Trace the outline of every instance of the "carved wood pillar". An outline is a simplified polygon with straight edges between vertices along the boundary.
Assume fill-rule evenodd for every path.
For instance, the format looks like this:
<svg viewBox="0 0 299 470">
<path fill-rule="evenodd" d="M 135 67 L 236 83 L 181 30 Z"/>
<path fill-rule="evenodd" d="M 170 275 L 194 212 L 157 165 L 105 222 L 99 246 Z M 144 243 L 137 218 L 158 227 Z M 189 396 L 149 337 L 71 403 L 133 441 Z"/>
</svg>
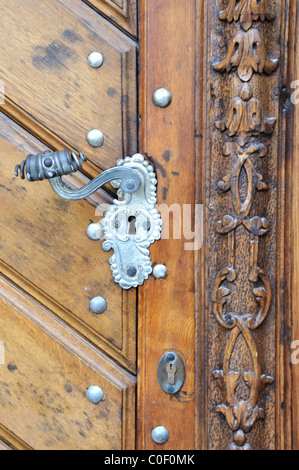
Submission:
<svg viewBox="0 0 299 470">
<path fill-rule="evenodd" d="M 207 376 L 206 400 L 208 447 L 212 449 L 274 449 L 282 446 L 281 422 L 284 403 L 283 391 L 284 364 L 281 345 L 283 308 L 283 239 L 284 207 L 285 117 L 288 105 L 285 85 L 287 56 L 286 49 L 289 1 L 255 0 L 216 0 L 205 2 L 205 35 L 204 92 L 203 97 L 205 121 L 203 158 L 204 162 L 206 218 L 208 222 L 205 237 L 206 281 L 205 293 L 207 342 L 208 346 L 206 354 Z"/>
</svg>

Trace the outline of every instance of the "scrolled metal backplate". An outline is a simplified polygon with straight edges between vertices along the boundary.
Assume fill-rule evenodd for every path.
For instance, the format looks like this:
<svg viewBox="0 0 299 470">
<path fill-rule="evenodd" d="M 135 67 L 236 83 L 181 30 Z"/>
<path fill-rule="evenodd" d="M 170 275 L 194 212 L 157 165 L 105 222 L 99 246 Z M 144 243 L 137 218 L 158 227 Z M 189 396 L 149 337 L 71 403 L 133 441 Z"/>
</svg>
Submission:
<svg viewBox="0 0 299 470">
<path fill-rule="evenodd" d="M 106 213 L 102 223 L 103 231 L 105 238 L 103 245 L 104 251 L 114 250 L 114 254 L 110 259 L 111 268 L 115 282 L 119 284 L 123 289 L 128 289 L 142 285 L 152 271 L 152 266 L 149 249 L 148 249 L 153 242 L 161 238 L 162 222 L 160 215 L 155 207 L 157 201 L 156 196 L 156 190 L 157 180 L 153 167 L 146 161 L 142 155 L 137 154 L 132 157 L 127 157 L 116 162 L 118 167 L 127 167 L 136 170 L 141 180 L 141 184 L 138 190 L 132 194 L 128 194 L 119 189 L 118 194 L 119 200 L 115 200 Z"/>
</svg>

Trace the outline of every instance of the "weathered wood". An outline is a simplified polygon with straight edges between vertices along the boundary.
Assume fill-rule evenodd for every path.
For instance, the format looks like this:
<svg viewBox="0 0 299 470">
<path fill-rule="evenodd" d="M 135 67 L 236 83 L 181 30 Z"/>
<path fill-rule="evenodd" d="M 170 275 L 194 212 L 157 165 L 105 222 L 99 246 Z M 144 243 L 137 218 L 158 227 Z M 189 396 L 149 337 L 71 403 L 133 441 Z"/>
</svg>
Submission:
<svg viewBox="0 0 299 470">
<path fill-rule="evenodd" d="M 137 143 L 136 100 L 136 43 L 124 35 L 90 8 L 77 0 L 44 0 L 36 9 L 36 2 L 29 0 L 21 5 L 15 0 L 6 1 L 2 2 L 2 12 L 0 26 L 4 40 L 2 46 L 2 60 L 0 66 L 0 79 L 5 83 L 6 103 L 1 108 L 24 125 L 41 140 L 53 145 L 57 144 L 57 137 L 72 147 L 83 151 L 93 165 L 85 165 L 85 172 L 94 170 L 94 165 L 104 170 L 114 165 L 117 159 L 135 152 Z M 105 135 L 104 145 L 100 148 L 93 148 L 85 141 L 88 131 L 98 127 Z M 98 69 L 91 68 L 88 63 L 88 57 L 91 51 L 100 51 L 104 56 L 104 65 Z"/>
<path fill-rule="evenodd" d="M 18 436 L 31 447 L 38 450 L 88 450 L 129 449 L 134 447 L 134 408 L 135 387 L 134 378 L 116 365 L 61 322 L 42 306 L 0 276 L 0 299 L 1 317 L 0 322 L 1 338 L 5 345 L 6 367 L 2 366 L 0 371 L 1 423 Z M 93 385 L 101 386 L 105 398 L 97 405 L 91 404 L 86 397 L 86 390 Z"/>
<path fill-rule="evenodd" d="M 136 292 L 124 292 L 114 283 L 109 262 L 110 254 L 103 251 L 100 242 L 92 242 L 85 234 L 90 221 L 99 221 L 100 217 L 96 216 L 95 207 L 84 201 L 76 202 L 63 201 L 56 196 L 47 182 L 28 183 L 14 177 L 14 166 L 25 158 L 28 153 L 36 153 L 45 150 L 44 146 L 5 116 L 1 115 L 0 141 L 4 158 L 1 161 L 0 171 L 1 185 L 0 190 L 2 209 L 0 225 L 0 260 L 2 272 L 92 341 L 114 358 L 134 372 L 136 360 L 136 322 Z M 100 294 L 107 300 L 107 310 L 101 315 L 93 315 L 89 309 L 89 301 Z"/>
<path fill-rule="evenodd" d="M 139 449 L 299 449 L 299 366 L 293 353 L 299 338 L 299 244 L 297 227 L 299 206 L 299 106 L 290 104 L 291 84 L 299 76 L 299 6 L 297 0 L 205 0 L 186 0 L 179 2 L 160 0 L 140 0 L 140 152 L 147 154 L 158 173 L 158 204 L 185 204 L 204 203 L 204 248 L 195 252 L 184 249 L 188 240 L 171 237 L 154 244 L 151 251 L 152 262 L 167 265 L 168 275 L 163 281 L 151 277 L 139 291 L 138 444 Z M 113 165 L 118 158 L 137 151 L 137 79 L 136 74 L 137 0 L 46 0 L 40 3 L 2 0 L 1 8 L 2 59 L 0 65 L 0 79 L 5 83 L 5 103 L 0 106 L 0 141 L 2 154 L 0 169 L 1 218 L 0 223 L 0 339 L 6 346 L 6 364 L 0 366 L 0 450 L 63 449 L 131 449 L 135 447 L 135 386 L 136 358 L 136 290 L 124 293 L 113 282 L 108 261 L 110 254 L 102 252 L 101 243 L 91 242 L 84 233 L 90 221 L 96 221 L 95 205 L 111 202 L 111 197 L 103 190 L 84 201 L 72 203 L 58 199 L 46 182 L 32 184 L 13 178 L 13 168 L 30 152 L 67 147 L 85 152 L 89 160 L 83 171 L 90 177 Z M 158 361 L 167 350 L 181 354 L 186 366 L 186 382 L 176 397 L 164 394 L 157 381 Z M 170 90 L 174 99 L 165 110 L 154 106 L 151 96 L 160 86 Z M 86 141 L 86 132 L 96 126 L 105 132 L 105 145 L 100 149 L 91 149 Z M 89 311 L 89 300 L 98 294 L 107 298 L 108 310 L 98 318 Z M 87 387 L 99 384 L 104 390 L 104 402 L 95 407 L 86 400 Z M 150 431 L 159 424 L 169 429 L 170 440 L 162 446 L 153 443 Z M 99 70 L 90 69 L 86 59 L 93 49 L 104 53 L 105 63 Z M 79 172 L 67 178 L 77 188 L 87 179 Z M 167 231 L 167 221 L 164 213 L 164 235 Z"/>
<path fill-rule="evenodd" d="M 29 450 L 33 450 L 32 447 L 31 447 L 16 435 L 8 429 L 2 424 L 0 424 L 0 434 L 2 443 L 4 448 L 1 450 L 18 450 L 22 451 Z"/>
<path fill-rule="evenodd" d="M 175 239 L 169 238 L 152 245 L 151 254 L 153 263 L 166 264 L 168 275 L 165 280 L 156 280 L 152 278 L 140 289 L 139 304 L 139 353 L 138 436 L 140 449 L 194 449 L 195 443 L 194 338 L 195 331 L 194 306 L 195 301 L 194 284 L 194 268 L 195 256 L 193 251 L 185 251 L 185 238 Z M 140 86 L 141 144 L 140 150 L 147 154 L 156 167 L 158 175 L 158 204 L 178 204 L 181 209 L 183 204 L 191 204 L 194 208 L 195 198 L 195 49 L 196 34 L 195 1 L 173 2 L 142 0 L 140 4 L 141 74 Z M 157 378 L 157 368 L 159 360 L 164 353 L 174 350 L 183 357 L 186 367 L 186 381 L 181 391 L 175 396 L 168 395 L 161 390 Z M 169 89 L 173 97 L 171 105 L 165 109 L 155 107 L 152 101 L 153 92 L 162 86 Z M 168 442 L 161 447 L 152 441 L 151 430 L 159 425 L 164 425 L 169 431 L 170 437 Z M 165 218 L 164 234 L 167 222 Z"/>
</svg>

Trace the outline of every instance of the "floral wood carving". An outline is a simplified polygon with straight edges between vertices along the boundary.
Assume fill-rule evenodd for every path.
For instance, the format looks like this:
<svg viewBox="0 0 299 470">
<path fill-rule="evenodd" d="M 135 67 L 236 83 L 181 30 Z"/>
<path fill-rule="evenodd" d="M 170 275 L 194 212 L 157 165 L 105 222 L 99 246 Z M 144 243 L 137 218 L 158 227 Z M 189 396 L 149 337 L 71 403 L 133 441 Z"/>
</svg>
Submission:
<svg viewBox="0 0 299 470">
<path fill-rule="evenodd" d="M 252 313 L 241 315 L 230 312 L 226 312 L 225 307 L 228 302 L 232 291 L 227 284 L 235 281 L 237 277 L 234 267 L 227 267 L 218 274 L 213 291 L 214 311 L 217 320 L 222 327 L 231 331 L 226 345 L 223 366 L 223 370 L 214 370 L 213 377 L 219 382 L 227 404 L 220 404 L 215 411 L 224 415 L 230 428 L 234 433 L 234 442 L 229 445 L 229 450 L 250 450 L 251 446 L 247 442 L 246 434 L 250 432 L 258 420 L 266 418 L 264 409 L 258 406 L 259 399 L 266 386 L 273 384 L 274 378 L 262 374 L 257 348 L 251 331 L 256 329 L 263 323 L 270 309 L 272 296 L 270 283 L 266 275 L 256 264 L 257 244 L 257 240 L 253 238 L 252 247 L 252 268 L 249 279 L 256 284 L 261 279 L 263 286 L 254 289 L 256 300 L 260 307 L 257 314 Z M 242 335 L 247 344 L 252 360 L 253 370 L 243 372 L 230 370 L 230 361 L 239 335 Z M 238 401 L 235 394 L 242 380 L 249 389 L 249 395 L 247 400 L 242 399 Z M 229 262 L 234 263 L 233 249 L 234 234 L 230 238 L 231 249 Z"/>
<path fill-rule="evenodd" d="M 239 204 L 239 197 L 235 194 L 238 183 L 237 179 L 233 173 L 226 179 L 228 183 L 226 189 L 231 188 L 234 196 L 234 201 L 237 217 L 226 216 L 217 224 L 216 229 L 219 233 L 228 234 L 228 262 L 229 266 L 220 271 L 216 279 L 213 293 L 214 313 L 219 324 L 230 332 L 229 338 L 226 344 L 223 370 L 214 370 L 213 375 L 214 379 L 218 380 L 223 391 L 226 403 L 218 406 L 216 411 L 224 415 L 230 428 L 234 433 L 234 441 L 229 445 L 229 450 L 250 450 L 251 448 L 246 436 L 252 429 L 257 421 L 265 418 L 265 411 L 258 404 L 261 394 L 267 385 L 271 385 L 275 381 L 272 377 L 262 374 L 257 347 L 252 332 L 260 326 L 266 318 L 271 306 L 272 294 L 270 282 L 263 270 L 258 265 L 258 251 L 259 237 L 264 235 L 268 230 L 268 223 L 265 218 L 255 217 L 249 220 L 244 218 L 249 214 L 254 196 L 255 189 L 267 189 L 266 185 L 261 182 L 262 177 L 255 172 L 252 161 L 248 171 L 253 170 L 249 192 L 246 202 L 243 206 Z M 229 287 L 237 280 L 237 273 L 235 269 L 235 230 L 242 222 L 252 234 L 250 270 L 248 274 L 249 280 L 257 286 L 252 289 L 259 307 L 257 312 L 247 313 L 243 315 L 229 311 L 226 308 L 233 290 Z M 242 335 L 249 349 L 254 370 L 248 370 L 244 372 L 230 370 L 230 363 L 239 335 Z M 241 381 L 248 387 L 249 395 L 247 400 L 242 399 L 238 401 L 236 397 L 236 393 Z M 248 154 L 242 154 L 237 166 L 249 162 L 250 155 L 258 149 L 252 148 Z M 258 184 L 263 185 L 258 188 Z"/>
<path fill-rule="evenodd" d="M 226 58 L 218 64 L 214 65 L 214 70 L 221 73 L 225 71 L 228 72 L 237 68 L 239 77 L 242 81 L 246 82 L 250 80 L 254 72 L 271 74 L 273 72 L 277 69 L 279 63 L 279 59 L 269 59 L 267 56 L 265 44 L 260 32 L 256 29 L 252 29 L 247 32 L 240 31 L 236 33 L 229 46 Z"/>
<path fill-rule="evenodd" d="M 250 29 L 254 21 L 260 20 L 263 21 L 267 20 L 272 22 L 275 18 L 275 14 L 269 4 L 268 0 L 243 0 L 239 1 L 235 0 L 229 0 L 229 3 L 226 9 L 220 13 L 219 18 L 222 20 L 226 20 L 229 22 L 236 21 L 240 20 L 240 23 L 243 29 L 246 31 Z"/>
<path fill-rule="evenodd" d="M 267 193 L 268 187 L 261 172 L 257 170 L 258 161 L 265 158 L 269 159 L 269 148 L 267 140 L 273 135 L 277 119 L 275 116 L 266 116 L 262 100 L 254 96 L 255 87 L 250 82 L 254 73 L 271 75 L 279 66 L 279 59 L 268 58 L 264 39 L 260 31 L 251 27 L 254 21 L 273 21 L 276 17 L 268 0 L 230 0 L 225 10 L 220 12 L 219 18 L 230 23 L 239 21 L 243 30 L 236 32 L 229 43 L 226 57 L 221 63 L 214 65 L 214 71 L 221 73 L 228 72 L 227 83 L 221 86 L 226 89 L 233 72 L 238 71 L 231 81 L 242 81 L 238 95 L 231 100 L 224 117 L 215 121 L 215 128 L 226 136 L 222 152 L 224 157 L 231 160 L 231 170 L 217 184 L 218 191 L 231 194 L 233 211 L 222 216 L 220 220 L 215 219 L 215 232 L 227 238 L 227 263 L 217 274 L 212 292 L 213 312 L 219 325 L 228 332 L 225 347 L 223 365 L 213 372 L 213 377 L 219 384 L 222 390 L 225 402 L 217 406 L 216 412 L 224 416 L 233 434 L 233 438 L 228 448 L 232 450 L 249 450 L 253 447 L 248 441 L 248 435 L 260 420 L 265 420 L 265 408 L 260 404 L 262 395 L 267 386 L 273 384 L 274 378 L 262 372 L 261 360 L 254 332 L 263 325 L 270 311 L 272 303 L 272 292 L 270 280 L 264 269 L 260 267 L 259 258 L 260 239 L 268 234 L 271 227 L 267 217 L 263 214 L 254 213 L 256 196 L 259 191 Z M 250 245 L 249 265 L 243 265 L 239 274 L 237 266 L 241 266 L 240 260 L 236 260 L 237 243 L 241 241 Z M 238 366 L 240 344 L 250 353 L 243 361 L 243 366 Z M 251 290 L 256 305 L 248 299 L 248 310 L 246 298 Z M 239 233 L 245 229 L 244 236 Z M 243 280 L 238 283 L 239 277 Z"/>
<path fill-rule="evenodd" d="M 257 136 L 262 133 L 269 134 L 273 133 L 276 122 L 276 117 L 264 117 L 261 101 L 253 97 L 253 91 L 251 85 L 246 83 L 241 88 L 238 96 L 231 101 L 227 115 L 221 120 L 217 120 L 215 124 L 218 129 L 222 131 L 227 130 L 230 137 L 237 135 L 239 137 L 245 137 L 249 135 Z M 245 140 L 241 141 L 244 145 Z"/>
<path fill-rule="evenodd" d="M 231 172 L 218 183 L 218 187 L 223 191 L 232 190 L 234 208 L 238 218 L 244 222 L 244 220 L 248 215 L 252 206 L 256 190 L 267 190 L 267 184 L 263 180 L 263 176 L 256 171 L 252 159 L 254 155 L 258 155 L 260 157 L 264 157 L 266 154 L 266 147 L 262 144 L 253 144 L 243 149 L 235 142 L 229 142 L 224 147 L 223 152 L 224 156 L 235 156 L 236 161 Z M 240 175 L 243 168 L 245 170 L 247 177 L 247 194 L 245 200 L 241 202 L 240 187 Z M 267 232 L 259 233 L 255 232 L 256 235 L 263 235 Z M 221 233 L 219 229 L 217 225 L 216 229 Z"/>
</svg>

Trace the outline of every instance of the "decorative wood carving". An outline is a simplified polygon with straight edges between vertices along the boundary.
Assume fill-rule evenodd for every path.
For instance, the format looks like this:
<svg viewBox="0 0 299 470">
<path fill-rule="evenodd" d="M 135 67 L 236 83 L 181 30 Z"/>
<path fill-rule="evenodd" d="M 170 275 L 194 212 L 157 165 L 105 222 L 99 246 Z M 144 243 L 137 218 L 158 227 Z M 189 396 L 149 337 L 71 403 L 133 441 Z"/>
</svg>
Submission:
<svg viewBox="0 0 299 470">
<path fill-rule="evenodd" d="M 237 135 L 238 136 L 257 135 L 261 133 L 269 134 L 273 133 L 276 121 L 276 117 L 265 117 L 264 118 L 261 101 L 253 97 L 253 91 L 251 85 L 246 83 L 240 88 L 239 96 L 233 99 L 229 107 L 227 115 L 221 120 L 216 121 L 216 127 L 222 131 L 227 130 L 230 137 Z"/>
<path fill-rule="evenodd" d="M 233 197 L 233 202 L 236 214 L 236 217 L 226 216 L 216 224 L 216 230 L 220 233 L 228 233 L 233 230 L 242 223 L 248 230 L 256 236 L 264 235 L 268 229 L 268 224 L 265 218 L 255 216 L 251 220 L 246 219 L 250 212 L 253 202 L 256 190 L 267 190 L 267 185 L 263 180 L 263 176 L 257 172 L 251 157 L 256 154 L 263 158 L 266 154 L 266 147 L 262 144 L 254 144 L 244 149 L 235 142 L 229 142 L 224 147 L 224 156 L 234 155 L 236 161 L 231 172 L 218 183 L 218 187 L 223 191 L 231 190 Z M 246 197 L 242 202 L 240 191 L 240 178 L 242 169 L 245 170 L 247 177 L 247 192 Z"/>
<path fill-rule="evenodd" d="M 265 44 L 262 36 L 259 31 L 255 29 L 252 29 L 247 32 L 239 31 L 236 34 L 229 45 L 226 58 L 218 64 L 214 65 L 214 70 L 221 72 L 229 72 L 235 68 L 237 68 L 239 77 L 241 80 L 246 82 L 250 80 L 254 72 L 271 74 L 278 66 L 278 59 L 268 59 Z"/>
<path fill-rule="evenodd" d="M 283 6 L 269 0 L 230 0 L 223 10 L 223 1 L 217 1 L 207 7 L 210 19 L 211 33 L 209 50 L 216 51 L 222 44 L 227 45 L 227 53 L 224 60 L 213 65 L 211 69 L 212 122 L 215 126 L 210 129 L 211 166 L 208 171 L 209 189 L 207 193 L 209 200 L 209 264 L 211 296 L 211 308 L 216 322 L 209 320 L 210 349 L 209 362 L 213 364 L 210 394 L 214 393 L 214 407 L 209 409 L 209 430 L 215 434 L 215 412 L 225 417 L 230 433 L 225 429 L 223 419 L 217 436 L 211 447 L 235 450 L 246 450 L 262 447 L 275 448 L 275 440 L 268 430 L 274 429 L 273 418 L 268 403 L 274 392 L 274 369 L 266 354 L 274 356 L 275 342 L 272 334 L 275 329 L 275 308 L 273 292 L 276 266 L 273 251 L 277 221 L 273 196 L 277 187 L 277 122 L 278 110 L 273 91 L 280 83 L 275 73 L 279 65 L 279 49 L 273 45 L 274 40 L 268 28 L 279 37 L 279 26 L 275 26 L 282 11 Z M 271 344 L 272 351 L 265 353 L 267 344 Z M 222 391 L 222 400 L 217 389 L 216 382 Z M 267 419 L 272 419 L 272 425 L 267 423 Z M 221 106 L 221 114 L 217 106 L 218 102 Z M 270 337 L 264 338 L 265 330 Z"/>
<path fill-rule="evenodd" d="M 275 15 L 272 9 L 269 4 L 268 0 L 240 0 L 242 1 L 234 0 L 229 0 L 229 3 L 226 9 L 220 13 L 219 18 L 222 20 L 227 20 L 228 22 L 237 21 L 239 20 L 242 28 L 246 31 L 252 27 L 253 21 L 259 20 L 264 21 L 266 20 L 271 21 L 275 19 Z"/>
<path fill-rule="evenodd" d="M 246 441 L 246 433 L 250 432 L 257 421 L 265 417 L 264 409 L 257 406 L 263 389 L 275 381 L 272 377 L 261 374 L 261 368 L 257 349 L 252 331 L 258 328 L 264 321 L 270 309 L 272 296 L 271 286 L 269 280 L 264 272 L 258 265 L 258 251 L 259 237 L 265 235 L 270 227 L 266 218 L 258 216 L 248 218 L 254 199 L 256 190 L 267 190 L 267 185 L 262 181 L 263 177 L 257 171 L 251 158 L 255 154 L 259 154 L 262 158 L 267 153 L 264 144 L 252 144 L 242 152 L 242 148 L 235 142 L 230 142 L 225 145 L 224 155 L 234 155 L 237 160 L 230 174 L 217 184 L 222 191 L 232 191 L 235 216 L 226 215 L 216 225 L 216 231 L 221 234 L 228 234 L 228 266 L 220 271 L 216 279 L 213 295 L 214 311 L 218 323 L 224 328 L 231 331 L 226 345 L 223 369 L 214 371 L 213 376 L 219 381 L 225 397 L 226 403 L 218 406 L 216 411 L 223 414 L 226 418 L 229 426 L 234 432 L 234 441 L 229 447 L 230 451 L 241 449 L 248 450 L 252 447 Z M 241 223 L 252 235 L 250 269 L 247 276 L 251 282 L 256 284 L 260 281 L 262 285 L 253 289 L 256 300 L 259 305 L 258 313 L 253 312 L 244 314 L 226 311 L 225 307 L 232 292 L 228 285 L 237 279 L 237 273 L 234 266 L 235 262 L 235 231 Z M 252 359 L 253 371 L 230 371 L 230 363 L 239 335 L 242 335 L 248 347 Z M 240 174 L 243 167 L 247 174 L 247 195 L 242 203 L 240 193 Z M 236 398 L 236 391 L 242 379 L 250 391 L 247 401 L 242 398 L 239 402 Z"/>
</svg>

